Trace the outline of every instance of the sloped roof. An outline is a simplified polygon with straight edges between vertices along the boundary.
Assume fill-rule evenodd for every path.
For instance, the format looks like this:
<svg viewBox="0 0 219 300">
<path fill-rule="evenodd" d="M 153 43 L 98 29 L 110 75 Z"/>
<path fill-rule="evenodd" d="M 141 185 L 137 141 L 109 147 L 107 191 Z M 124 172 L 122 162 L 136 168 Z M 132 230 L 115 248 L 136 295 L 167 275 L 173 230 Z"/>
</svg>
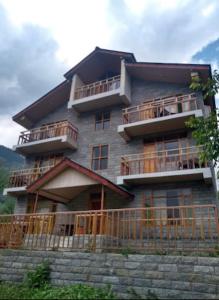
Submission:
<svg viewBox="0 0 219 300">
<path fill-rule="evenodd" d="M 71 168 L 91 178 L 100 184 L 104 185 L 106 187 L 115 192 L 124 198 L 133 199 L 134 195 L 130 193 L 126 190 L 107 179 L 93 171 L 83 166 L 68 158 L 64 158 L 63 160 L 47 172 L 37 180 L 33 183 L 27 187 L 27 192 L 30 193 L 34 193 L 38 191 L 47 183 L 56 176 L 56 177 L 67 168 Z"/>
</svg>

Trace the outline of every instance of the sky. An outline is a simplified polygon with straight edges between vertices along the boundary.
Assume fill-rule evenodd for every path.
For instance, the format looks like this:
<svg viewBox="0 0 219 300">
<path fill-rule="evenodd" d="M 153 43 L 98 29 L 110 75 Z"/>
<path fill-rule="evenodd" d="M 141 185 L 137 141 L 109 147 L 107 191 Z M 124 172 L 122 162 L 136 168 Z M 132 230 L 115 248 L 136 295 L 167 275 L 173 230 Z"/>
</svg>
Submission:
<svg viewBox="0 0 219 300">
<path fill-rule="evenodd" d="M 87 0 L 0 0 L 0 101 L 1 105 L 0 114 L 0 144 L 11 147 L 17 143 L 19 132 L 26 130 L 12 121 L 12 116 L 40 97 L 63 80 L 63 74 L 91 52 L 97 46 L 103 48 L 133 52 L 138 61 L 159 62 L 198 63 L 211 63 L 213 69 L 219 69 L 219 0 Z"/>
</svg>

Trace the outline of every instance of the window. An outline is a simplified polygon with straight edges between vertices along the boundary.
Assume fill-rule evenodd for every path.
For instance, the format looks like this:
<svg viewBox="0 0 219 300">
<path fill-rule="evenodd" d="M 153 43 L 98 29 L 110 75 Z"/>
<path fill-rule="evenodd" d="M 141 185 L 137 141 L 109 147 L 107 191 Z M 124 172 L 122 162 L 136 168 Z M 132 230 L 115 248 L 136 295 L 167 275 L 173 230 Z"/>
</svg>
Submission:
<svg viewBox="0 0 219 300">
<path fill-rule="evenodd" d="M 178 223 L 180 217 L 180 213 L 178 208 L 175 207 L 179 206 L 179 201 L 178 192 L 173 190 L 169 190 L 166 195 L 167 207 L 173 207 L 171 208 L 167 208 L 167 217 L 170 221 L 169 220 L 169 224 L 175 225 L 174 224 Z"/>
<path fill-rule="evenodd" d="M 108 111 L 104 112 L 99 112 L 95 114 L 95 130 L 99 130 L 106 129 L 110 127 L 110 112 Z"/>
<path fill-rule="evenodd" d="M 100 170 L 107 169 L 108 165 L 108 145 L 97 145 L 99 146 L 94 146 L 92 150 L 92 169 L 95 170 Z"/>
</svg>

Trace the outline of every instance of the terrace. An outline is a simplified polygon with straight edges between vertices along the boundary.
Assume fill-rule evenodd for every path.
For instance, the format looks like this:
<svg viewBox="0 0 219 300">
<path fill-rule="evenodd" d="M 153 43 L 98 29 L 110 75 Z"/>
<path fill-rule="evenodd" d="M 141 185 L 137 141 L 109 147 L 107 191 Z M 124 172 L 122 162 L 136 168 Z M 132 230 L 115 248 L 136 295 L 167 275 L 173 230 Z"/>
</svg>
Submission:
<svg viewBox="0 0 219 300">
<path fill-rule="evenodd" d="M 128 141 L 133 137 L 139 136 L 147 134 L 169 131 L 173 129 L 185 129 L 185 122 L 192 116 L 199 117 L 204 115 L 204 113 L 208 113 L 209 109 L 206 105 L 205 108 L 205 112 L 198 106 L 198 102 L 197 98 L 195 94 L 189 94 L 187 95 L 177 96 L 157 99 L 149 100 L 145 102 L 140 105 L 127 108 L 123 110 L 123 125 L 118 125 L 118 132 L 124 139 Z"/>
<path fill-rule="evenodd" d="M 59 122 L 53 123 L 46 125 L 40 127 L 32 129 L 28 131 L 21 132 L 21 135 L 19 136 L 18 143 L 14 148 L 15 151 L 22 154 L 39 153 L 45 151 L 50 151 L 59 150 L 67 148 L 74 150 L 77 149 L 77 145 L 78 129 L 69 122 L 67 121 L 63 121 Z"/>
</svg>

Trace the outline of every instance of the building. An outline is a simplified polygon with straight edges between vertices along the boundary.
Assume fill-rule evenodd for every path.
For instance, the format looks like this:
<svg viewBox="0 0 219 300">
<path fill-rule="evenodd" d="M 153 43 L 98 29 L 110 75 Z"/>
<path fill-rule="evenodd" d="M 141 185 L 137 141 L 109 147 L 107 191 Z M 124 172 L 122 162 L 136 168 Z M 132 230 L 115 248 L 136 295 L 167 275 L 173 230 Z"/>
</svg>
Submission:
<svg viewBox="0 0 219 300">
<path fill-rule="evenodd" d="M 47 233 L 54 233 L 54 226 L 66 233 L 66 227 L 72 234 L 90 234 L 90 226 L 95 229 L 95 234 L 104 234 L 107 226 L 112 228 L 112 214 L 108 223 L 99 211 L 115 209 L 118 213 L 130 211 L 129 224 L 133 229 L 132 220 L 138 219 L 134 236 L 139 235 L 139 226 L 147 227 L 149 221 L 151 234 L 151 226 L 158 223 L 159 231 L 167 231 L 167 226 L 188 228 L 192 235 L 207 214 L 212 225 L 202 232 L 209 232 L 211 226 L 218 228 L 216 213 L 216 183 L 211 162 L 201 162 L 199 158 L 201 147 L 195 145 L 191 132 L 184 123 L 191 117 L 206 117 L 215 107 L 214 98 L 203 99 L 202 93 L 195 93 L 189 89 L 192 76 L 199 76 L 204 82 L 211 74 L 211 65 L 137 62 L 132 53 L 107 50 L 97 48 L 64 75 L 65 80 L 41 98 L 14 116 L 13 120 L 24 127 L 26 131 L 22 132 L 14 149 L 27 158 L 24 170 L 13 170 L 9 180 L 9 184 L 4 193 L 17 197 L 15 214 L 46 213 Z M 64 213 L 58 217 L 58 212 L 73 212 L 76 221 L 64 221 Z M 56 219 L 49 223 L 48 216 L 52 216 L 55 211 Z M 40 231 L 31 229 L 24 229 L 32 233 Z M 120 222 L 117 215 L 118 227 Z M 87 216 L 82 212 L 87 211 Z M 96 220 L 92 219 L 95 214 Z"/>
</svg>

